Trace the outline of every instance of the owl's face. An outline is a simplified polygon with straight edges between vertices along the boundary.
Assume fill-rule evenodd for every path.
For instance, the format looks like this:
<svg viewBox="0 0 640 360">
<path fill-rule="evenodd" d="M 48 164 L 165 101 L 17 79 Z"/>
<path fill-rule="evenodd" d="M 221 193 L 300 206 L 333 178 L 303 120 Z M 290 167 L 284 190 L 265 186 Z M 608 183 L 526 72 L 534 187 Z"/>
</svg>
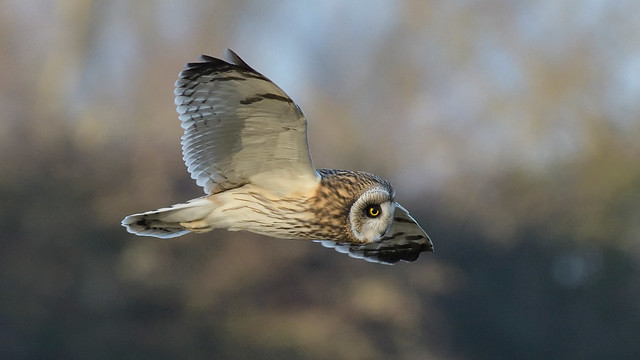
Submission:
<svg viewBox="0 0 640 360">
<path fill-rule="evenodd" d="M 315 209 L 313 228 L 313 237 L 320 240 L 328 239 L 341 243 L 363 244 L 376 242 L 382 239 L 391 228 L 394 222 L 394 213 L 396 209 L 395 192 L 390 183 L 384 179 L 369 173 L 358 171 L 327 169 L 317 169 L 321 177 L 321 183 L 314 198 L 313 209 Z"/>
<path fill-rule="evenodd" d="M 392 225 L 395 208 L 395 202 L 392 194 L 390 194 L 387 188 L 379 187 L 374 188 L 364 191 L 355 201 L 352 205 L 349 214 L 349 221 L 352 234 L 359 242 L 365 243 L 378 241 L 388 232 Z"/>
</svg>

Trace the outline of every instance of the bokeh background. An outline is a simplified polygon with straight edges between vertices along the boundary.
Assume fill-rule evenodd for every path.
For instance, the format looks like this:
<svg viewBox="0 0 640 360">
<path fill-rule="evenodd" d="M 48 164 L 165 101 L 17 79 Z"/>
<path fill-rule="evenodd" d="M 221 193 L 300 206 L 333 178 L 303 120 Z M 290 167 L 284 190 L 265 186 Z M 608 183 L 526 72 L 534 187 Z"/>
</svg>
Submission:
<svg viewBox="0 0 640 360">
<path fill-rule="evenodd" d="M 3 0 L 0 6 L 0 357 L 18 359 L 640 359 L 640 53 L 640 2 L 595 0 L 479 1 L 253 1 Z M 202 194 L 183 167 L 179 144 L 181 132 L 173 104 L 173 83 L 184 64 L 203 53 L 221 57 L 227 46 L 277 83 L 302 107 L 310 121 L 310 142 L 316 166 L 365 170 L 387 177 L 397 188 L 398 198 L 431 235 L 437 252 L 423 255 L 414 263 L 385 266 L 355 260 L 317 245 L 221 230 L 169 240 L 130 236 L 119 224 L 124 215 L 191 199 Z"/>
</svg>

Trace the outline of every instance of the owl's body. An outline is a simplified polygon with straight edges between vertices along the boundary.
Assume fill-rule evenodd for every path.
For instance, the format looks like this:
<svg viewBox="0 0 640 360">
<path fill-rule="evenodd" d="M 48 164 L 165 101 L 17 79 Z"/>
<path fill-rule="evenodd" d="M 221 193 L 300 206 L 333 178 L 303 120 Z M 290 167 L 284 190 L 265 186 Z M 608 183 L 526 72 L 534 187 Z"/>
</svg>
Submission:
<svg viewBox="0 0 640 360">
<path fill-rule="evenodd" d="M 189 63 L 176 83 L 176 102 L 185 133 L 182 138 L 183 155 L 189 171 L 206 192 L 206 196 L 166 208 L 127 216 L 122 223 L 133 234 L 170 238 L 192 232 L 204 232 L 219 228 L 248 231 L 278 238 L 320 241 L 323 245 L 365 260 L 390 264 L 400 260 L 413 261 L 424 251 L 433 251 L 433 246 L 429 238 L 405 209 L 395 202 L 395 191 L 387 181 L 373 174 L 344 170 L 315 169 L 309 155 L 306 131 L 306 119 L 295 103 L 280 89 L 268 79 L 254 70 L 229 50 L 227 56 L 230 63 L 206 56 L 202 57 L 203 63 Z"/>
</svg>

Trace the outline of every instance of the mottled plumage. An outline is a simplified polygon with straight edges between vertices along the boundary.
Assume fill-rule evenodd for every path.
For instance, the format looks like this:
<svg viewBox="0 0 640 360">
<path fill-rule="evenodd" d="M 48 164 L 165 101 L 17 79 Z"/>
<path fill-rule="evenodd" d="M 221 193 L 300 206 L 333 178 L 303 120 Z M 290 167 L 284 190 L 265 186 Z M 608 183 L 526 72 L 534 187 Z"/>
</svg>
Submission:
<svg viewBox="0 0 640 360">
<path fill-rule="evenodd" d="M 315 169 L 308 149 L 307 122 L 300 108 L 275 84 L 249 66 L 229 49 L 226 54 L 228 62 L 203 55 L 200 62 L 187 64 L 176 83 L 175 101 L 184 132 L 182 139 L 183 158 L 191 175 L 205 191 L 206 196 L 166 208 L 127 216 L 122 222 L 129 232 L 140 235 L 170 238 L 190 232 L 205 232 L 217 228 L 248 231 L 280 238 L 318 241 L 323 245 L 357 258 L 388 264 L 404 261 L 414 261 L 422 251 L 433 251 L 431 240 L 404 208 L 395 202 L 395 191 L 388 181 L 369 173 L 344 170 Z"/>
</svg>

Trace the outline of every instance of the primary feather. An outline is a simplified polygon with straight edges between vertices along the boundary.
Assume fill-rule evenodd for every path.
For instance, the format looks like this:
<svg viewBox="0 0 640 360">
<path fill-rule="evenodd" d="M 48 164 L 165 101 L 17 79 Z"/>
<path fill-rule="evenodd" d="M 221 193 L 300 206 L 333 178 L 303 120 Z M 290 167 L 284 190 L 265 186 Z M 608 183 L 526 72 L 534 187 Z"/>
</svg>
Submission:
<svg viewBox="0 0 640 360">
<path fill-rule="evenodd" d="M 228 50 L 229 62 L 203 55 L 200 63 L 190 63 L 179 75 L 175 90 L 175 101 L 184 132 L 182 139 L 183 158 L 192 176 L 208 195 L 253 182 L 285 194 L 289 189 L 280 182 L 272 179 L 289 179 L 301 186 L 314 186 L 319 181 L 308 150 L 307 122 L 299 107 L 278 87 L 268 79 L 251 68 L 234 53 Z"/>
</svg>

